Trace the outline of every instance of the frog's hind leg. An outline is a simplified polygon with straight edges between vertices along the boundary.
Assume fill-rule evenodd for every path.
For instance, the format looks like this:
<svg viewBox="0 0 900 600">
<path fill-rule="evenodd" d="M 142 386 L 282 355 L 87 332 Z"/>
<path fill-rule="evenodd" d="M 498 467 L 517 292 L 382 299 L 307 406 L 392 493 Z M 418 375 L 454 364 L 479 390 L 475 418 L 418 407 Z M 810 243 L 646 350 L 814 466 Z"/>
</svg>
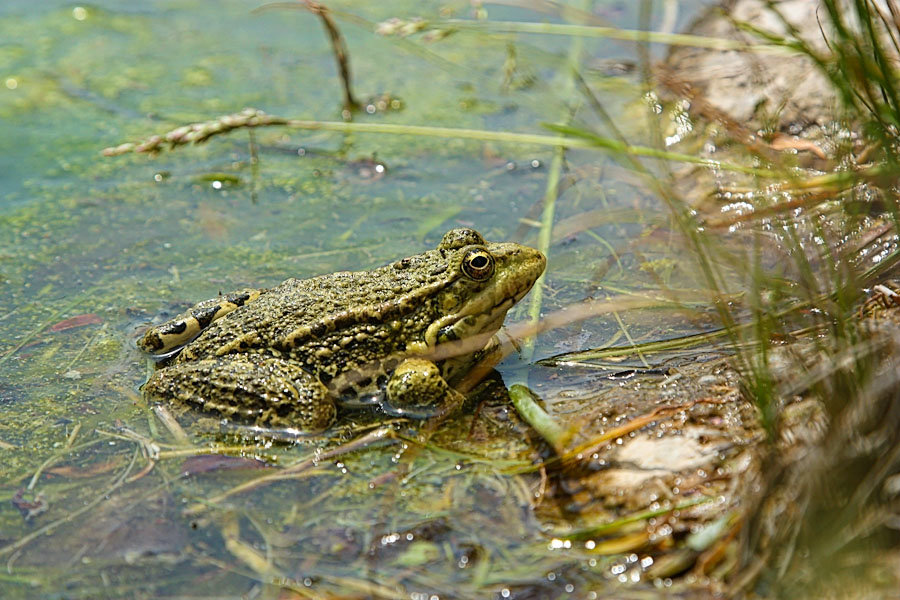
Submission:
<svg viewBox="0 0 900 600">
<path fill-rule="evenodd" d="M 261 426 L 291 427 L 311 432 L 325 429 L 333 422 L 336 413 L 335 404 L 324 385 L 315 377 L 298 366 L 276 358 L 254 360 L 217 358 L 175 364 L 156 371 L 142 389 L 149 398 L 159 400 L 173 400 L 230 417 L 250 420 Z"/>
<path fill-rule="evenodd" d="M 184 313 L 160 325 L 151 327 L 138 342 L 138 346 L 147 353 L 159 355 L 167 353 L 191 341 L 213 322 L 242 306 L 257 299 L 263 291 L 258 289 L 245 289 L 208 300 L 199 303 Z"/>
</svg>

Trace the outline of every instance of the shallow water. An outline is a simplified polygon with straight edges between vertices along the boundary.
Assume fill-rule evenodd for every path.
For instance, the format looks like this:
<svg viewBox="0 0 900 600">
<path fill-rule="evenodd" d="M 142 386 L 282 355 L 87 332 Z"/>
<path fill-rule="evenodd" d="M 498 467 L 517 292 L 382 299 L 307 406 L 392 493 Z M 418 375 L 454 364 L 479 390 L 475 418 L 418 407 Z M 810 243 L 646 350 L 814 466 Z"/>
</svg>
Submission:
<svg viewBox="0 0 900 600">
<path fill-rule="evenodd" d="M 8 565 L 0 580 L 3 597 L 139 597 L 276 595 L 279 585 L 303 598 L 342 593 L 366 597 L 480 597 L 511 594 L 582 595 L 609 577 L 608 563 L 549 545 L 531 509 L 528 482 L 506 470 L 529 465 L 543 449 L 502 399 L 488 402 L 480 420 L 462 416 L 437 433 L 424 450 L 401 440 L 319 464 L 301 476 L 223 498 L 218 496 L 261 473 L 258 462 L 210 463 L 196 457 L 215 444 L 243 446 L 232 454 L 288 465 L 337 440 L 311 439 L 288 445 L 222 434 L 215 420 L 180 415 L 191 445 L 179 442 L 138 395 L 150 369 L 133 345 L 141 326 L 220 292 L 346 269 L 366 269 L 433 246 L 448 228 L 473 225 L 489 239 L 535 244 L 553 148 L 409 136 L 291 131 L 277 128 L 257 131 L 258 169 L 252 167 L 251 141 L 244 131 L 156 156 L 101 157 L 101 149 L 251 106 L 282 117 L 340 121 L 341 96 L 332 53 L 318 21 L 304 11 L 274 10 L 252 15 L 256 2 L 96 2 L 90 5 L 12 0 L 0 7 L 0 380 L 1 497 L 15 500 L 0 512 L 0 556 Z M 566 79 L 570 38 L 458 33 L 438 42 L 375 36 L 371 24 L 395 16 L 436 16 L 439 7 L 410 3 L 332 5 L 348 42 L 355 93 L 361 98 L 390 94 L 400 109 L 356 114 L 353 120 L 540 133 L 542 122 L 561 122 L 584 100 Z M 607 155 L 570 151 L 565 160 L 542 309 L 545 313 L 580 300 L 668 283 L 691 289 L 694 273 L 679 273 L 670 240 L 633 241 L 652 223 L 665 223 L 666 210 Z M 637 71 L 610 77 L 612 60 L 636 61 L 634 47 L 604 40 L 584 40 L 582 71 L 601 101 L 634 143 L 651 143 L 642 119 L 649 113 Z M 540 335 L 531 358 L 512 356 L 499 369 L 505 378 L 544 384 L 564 374 L 532 364 L 536 359 L 621 340 L 617 320 L 603 317 Z M 632 316 L 629 333 L 638 341 L 706 327 L 703 318 L 687 324 L 654 316 Z M 635 28 L 638 16 L 625 4 L 598 6 L 597 15 L 621 27 Z M 489 7 L 491 20 L 541 20 L 544 16 L 521 9 Z M 469 5 L 458 4 L 456 16 L 470 17 Z M 344 442 L 361 433 L 338 430 Z M 527 317 L 519 307 L 507 322 Z"/>
</svg>

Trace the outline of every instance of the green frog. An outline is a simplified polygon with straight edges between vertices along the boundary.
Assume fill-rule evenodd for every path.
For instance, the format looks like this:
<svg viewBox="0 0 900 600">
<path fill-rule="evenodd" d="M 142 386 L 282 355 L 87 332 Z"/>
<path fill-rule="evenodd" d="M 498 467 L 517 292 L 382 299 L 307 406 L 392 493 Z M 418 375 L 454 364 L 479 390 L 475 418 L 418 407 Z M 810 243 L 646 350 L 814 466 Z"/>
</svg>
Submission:
<svg viewBox="0 0 900 600">
<path fill-rule="evenodd" d="M 254 421 L 257 425 L 313 432 L 328 428 L 335 419 L 338 405 L 372 399 L 394 413 L 439 406 L 460 396 L 452 387 L 493 345 L 492 335 L 500 328 L 508 310 L 527 294 L 546 266 L 540 251 L 514 243 L 489 243 L 474 229 L 460 228 L 446 232 L 437 248 L 370 271 L 332 273 L 302 280 L 292 278 L 270 289 L 246 289 L 202 302 L 172 320 L 149 329 L 138 343 L 141 349 L 163 359 L 143 389 L 150 399 L 172 400 L 231 417 Z"/>
</svg>

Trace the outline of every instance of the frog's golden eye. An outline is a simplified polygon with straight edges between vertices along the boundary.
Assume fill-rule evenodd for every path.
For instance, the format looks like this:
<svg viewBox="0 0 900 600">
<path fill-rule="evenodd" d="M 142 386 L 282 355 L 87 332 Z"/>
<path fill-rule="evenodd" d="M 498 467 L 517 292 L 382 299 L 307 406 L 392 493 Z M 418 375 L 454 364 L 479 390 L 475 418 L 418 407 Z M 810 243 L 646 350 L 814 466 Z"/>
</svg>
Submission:
<svg viewBox="0 0 900 600">
<path fill-rule="evenodd" d="M 466 276 L 476 281 L 483 281 L 489 279 L 493 273 L 494 269 L 494 258 L 490 253 L 483 249 L 473 249 L 466 253 L 462 262 L 462 269 Z"/>
</svg>

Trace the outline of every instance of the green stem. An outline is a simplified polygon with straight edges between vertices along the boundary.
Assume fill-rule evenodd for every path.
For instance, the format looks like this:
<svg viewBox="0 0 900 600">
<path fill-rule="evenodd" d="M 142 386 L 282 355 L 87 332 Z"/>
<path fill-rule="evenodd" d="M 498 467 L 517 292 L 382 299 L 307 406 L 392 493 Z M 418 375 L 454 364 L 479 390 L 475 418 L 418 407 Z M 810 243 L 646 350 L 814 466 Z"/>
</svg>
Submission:
<svg viewBox="0 0 900 600">
<path fill-rule="evenodd" d="M 345 133 L 367 133 L 422 136 L 497 142 L 519 145 L 527 144 L 543 146 L 589 149 L 605 148 L 615 153 L 697 164 L 723 170 L 747 173 L 760 177 L 774 177 L 778 175 L 770 170 L 753 168 L 647 147 L 629 145 L 619 141 L 572 129 L 576 137 L 568 134 L 569 130 L 563 125 L 550 126 L 566 130 L 567 135 L 551 135 L 441 127 L 420 126 L 383 123 L 364 123 L 287 119 L 271 116 L 249 108 L 244 113 L 223 116 L 210 121 L 180 127 L 162 136 L 154 136 L 138 144 L 130 143 L 104 149 L 102 153 L 106 156 L 115 156 L 132 152 L 158 152 L 164 149 L 205 142 L 215 135 L 221 135 L 239 128 L 279 126 L 305 130 L 330 131 Z M 242 119 L 238 125 L 232 122 L 237 119 Z M 223 126 L 226 120 L 232 123 Z"/>
<path fill-rule="evenodd" d="M 356 132 L 425 136 L 511 143 L 587 149 L 605 148 L 616 153 L 697 164 L 729 171 L 741 172 L 764 177 L 772 177 L 776 174 L 768 170 L 742 166 L 680 153 L 670 152 L 649 147 L 630 145 L 612 139 L 591 135 L 587 135 L 582 139 L 566 135 L 560 136 L 455 128 L 406 125 L 383 123 L 366 123 L 323 121 L 289 120 L 284 125 L 297 129 L 334 131 L 347 133 Z"/>
<path fill-rule="evenodd" d="M 514 384 L 508 389 L 510 398 L 518 414 L 553 447 L 557 454 L 562 454 L 571 435 L 563 428 L 537 404 L 531 392 L 526 386 L 519 384 Z"/>
<path fill-rule="evenodd" d="M 543 200 L 543 207 L 538 239 L 538 248 L 549 261 L 556 200 L 559 194 L 559 182 L 565 158 L 566 147 L 559 145 L 554 150 Z M 564 97 L 570 97 L 575 87 L 583 45 L 581 38 L 572 38 L 567 59 L 567 68 L 563 85 L 565 89 Z M 546 276 L 546 270 L 535 283 L 531 296 L 528 314 L 530 323 L 535 325 L 539 321 L 542 307 L 544 283 Z M 534 336 L 525 339 L 522 358 L 526 363 L 532 360 L 534 349 Z M 577 107 L 570 107 L 569 111 L 560 127 L 570 127 L 573 117 L 577 111 Z"/>
<path fill-rule="evenodd" d="M 580 37 L 614 39 L 638 42 L 646 41 L 670 45 L 706 48 L 720 50 L 743 51 L 770 54 L 796 54 L 794 50 L 779 45 L 761 44 L 748 44 L 734 40 L 694 35 L 621 29 L 609 27 L 569 24 L 508 21 L 482 21 L 451 19 L 439 21 L 429 21 L 430 29 L 443 29 L 481 31 L 500 33 L 518 33 L 562 35 Z"/>
<path fill-rule="evenodd" d="M 558 192 L 558 183 L 564 157 L 565 150 L 562 146 L 555 148 L 551 164 L 544 199 L 544 203 L 537 243 L 538 249 L 548 258 L 552 237 L 552 227 L 555 210 L 555 203 Z M 542 307 L 544 282 L 546 275 L 546 270 L 536 281 L 531 292 L 528 313 L 528 322 L 535 324 L 539 321 Z M 527 338 L 523 344 L 522 359 L 530 363 L 534 349 L 534 336 Z"/>
</svg>

